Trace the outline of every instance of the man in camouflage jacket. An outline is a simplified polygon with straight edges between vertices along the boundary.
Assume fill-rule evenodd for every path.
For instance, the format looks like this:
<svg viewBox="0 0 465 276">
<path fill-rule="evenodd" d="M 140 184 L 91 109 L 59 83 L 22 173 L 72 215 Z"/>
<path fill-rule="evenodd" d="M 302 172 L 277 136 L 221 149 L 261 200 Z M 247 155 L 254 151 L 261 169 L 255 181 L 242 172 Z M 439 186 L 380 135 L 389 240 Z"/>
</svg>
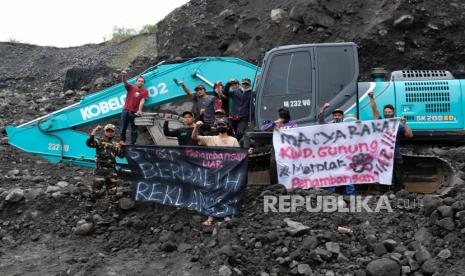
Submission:
<svg viewBox="0 0 465 276">
<path fill-rule="evenodd" d="M 94 128 L 86 142 L 87 147 L 96 148 L 96 167 L 94 173 L 94 178 L 92 186 L 92 197 L 95 198 L 100 192 L 103 186 L 105 186 L 110 200 L 110 209 L 113 210 L 117 207 L 118 202 L 117 193 L 117 189 L 118 183 L 116 167 L 116 156 L 120 157 L 124 157 L 124 153 L 122 149 L 121 144 L 113 141 L 114 135 L 115 137 L 116 127 L 112 124 L 107 124 L 104 128 L 104 134 L 103 138 L 97 139 L 93 136 L 103 128 L 99 125 L 95 128 Z"/>
</svg>

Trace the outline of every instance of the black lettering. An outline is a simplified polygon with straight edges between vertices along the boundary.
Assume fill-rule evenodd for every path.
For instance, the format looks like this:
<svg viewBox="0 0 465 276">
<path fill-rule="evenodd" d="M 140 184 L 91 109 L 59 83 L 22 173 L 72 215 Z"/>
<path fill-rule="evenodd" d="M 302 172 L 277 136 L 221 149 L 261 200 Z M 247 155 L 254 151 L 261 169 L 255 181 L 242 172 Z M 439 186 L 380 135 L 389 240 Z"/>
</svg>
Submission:
<svg viewBox="0 0 465 276">
<path fill-rule="evenodd" d="M 371 133 L 371 131 L 368 125 L 364 124 L 363 123 L 362 131 L 361 129 L 360 136 L 364 136 L 366 134 L 370 135 Z"/>
<path fill-rule="evenodd" d="M 327 135 L 326 133 L 322 132 L 319 133 L 323 136 L 325 137 L 323 138 L 327 139 L 322 143 L 325 144 L 333 140 L 334 133 L 331 133 L 331 135 Z"/>
<path fill-rule="evenodd" d="M 358 132 L 358 127 L 356 126 L 351 126 L 353 125 L 349 126 L 348 125 L 349 134 L 351 139 L 353 136 L 359 136 L 360 134 L 360 132 Z"/>
<path fill-rule="evenodd" d="M 340 130 L 337 130 L 336 132 L 336 136 L 334 142 L 334 143 L 336 142 L 341 138 L 346 139 L 346 135 Z"/>
</svg>

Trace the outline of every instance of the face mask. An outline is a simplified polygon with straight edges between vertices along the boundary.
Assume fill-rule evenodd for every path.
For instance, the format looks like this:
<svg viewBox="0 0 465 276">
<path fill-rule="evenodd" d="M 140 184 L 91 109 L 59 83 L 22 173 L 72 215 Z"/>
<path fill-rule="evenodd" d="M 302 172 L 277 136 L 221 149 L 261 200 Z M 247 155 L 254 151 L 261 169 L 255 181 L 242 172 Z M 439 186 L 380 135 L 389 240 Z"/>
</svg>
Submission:
<svg viewBox="0 0 465 276">
<path fill-rule="evenodd" d="M 386 114 L 383 116 L 386 118 L 394 118 L 394 114 L 388 114 L 390 115 Z"/>
<path fill-rule="evenodd" d="M 217 129 L 219 133 L 226 133 L 228 129 L 227 127 L 221 126 L 222 127 L 218 127 Z"/>
</svg>

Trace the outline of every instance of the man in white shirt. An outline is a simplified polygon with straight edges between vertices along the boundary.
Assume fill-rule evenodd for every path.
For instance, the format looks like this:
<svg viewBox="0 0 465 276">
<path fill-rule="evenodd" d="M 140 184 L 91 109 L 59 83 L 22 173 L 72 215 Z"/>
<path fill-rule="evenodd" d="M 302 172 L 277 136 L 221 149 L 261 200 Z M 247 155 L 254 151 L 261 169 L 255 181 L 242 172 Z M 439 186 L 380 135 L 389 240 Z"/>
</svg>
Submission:
<svg viewBox="0 0 465 276">
<path fill-rule="evenodd" d="M 203 125 L 203 121 L 198 121 L 195 125 L 194 129 L 192 133 L 192 138 L 194 141 L 198 141 L 198 144 L 203 146 L 222 147 L 240 147 L 237 139 L 233 137 L 228 135 L 228 130 L 230 127 L 228 120 L 225 118 L 221 118 L 215 121 L 215 125 L 217 130 L 219 134 L 214 136 L 204 136 L 198 135 L 198 129 Z M 202 223 L 205 225 L 212 225 L 214 218 L 209 216 L 207 220 Z M 230 217 L 224 217 L 224 220 L 228 223 L 232 222 Z"/>
</svg>

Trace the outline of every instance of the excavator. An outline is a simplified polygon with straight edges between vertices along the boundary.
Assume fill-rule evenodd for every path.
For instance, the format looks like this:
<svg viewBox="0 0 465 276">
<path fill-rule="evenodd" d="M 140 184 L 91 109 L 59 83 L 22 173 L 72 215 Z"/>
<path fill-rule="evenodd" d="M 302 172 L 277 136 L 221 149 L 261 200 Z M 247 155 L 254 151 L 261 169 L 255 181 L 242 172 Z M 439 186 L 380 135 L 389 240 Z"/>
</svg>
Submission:
<svg viewBox="0 0 465 276">
<path fill-rule="evenodd" d="M 201 84 L 211 87 L 218 80 L 224 83 L 232 78 L 239 79 L 246 77 L 253 80 L 254 94 L 251 116 L 252 124 L 244 138 L 247 146 L 252 140 L 259 150 L 250 157 L 258 162 L 250 162 L 249 183 L 267 183 L 268 161 L 272 133 L 258 131 L 264 123 L 276 119 L 279 107 L 288 107 L 292 118 L 301 126 L 316 124 L 320 107 L 329 101 L 330 107 L 324 117 L 329 117 L 333 109 L 342 109 L 345 114 L 345 121 L 374 119 L 369 103 L 368 92 L 373 91 L 379 108 L 391 103 L 395 108 L 397 117 L 405 117 L 414 134 L 414 139 L 406 141 L 406 148 L 413 148 L 404 157 L 406 178 L 405 183 L 408 190 L 423 193 L 442 192 L 450 188 L 454 181 L 455 171 L 448 161 L 433 155 L 424 155 L 420 149 L 443 143 L 461 142 L 465 128 L 464 106 L 465 100 L 465 82 L 454 78 L 450 72 L 442 70 L 408 70 L 394 71 L 389 74 L 381 68 L 375 68 L 371 73 L 373 80 L 369 82 L 358 82 L 359 70 L 357 44 L 349 42 L 291 45 L 274 48 L 266 53 L 260 67 L 236 58 L 222 57 L 200 57 L 182 62 L 162 63 L 147 69 L 142 74 L 146 80 L 146 87 L 149 91 L 149 98 L 145 104 L 145 110 L 181 99 L 185 94 L 176 82 L 181 79 L 189 88 Z M 22 150 L 39 155 L 54 163 L 62 162 L 80 166 L 91 167 L 95 165 L 95 152 L 84 145 L 88 134 L 82 131 L 87 126 L 118 117 L 121 112 L 126 92 L 121 83 L 84 97 L 77 103 L 18 126 L 10 126 L 6 128 L 10 144 Z M 163 136 L 162 127 L 163 114 L 155 112 L 145 112 L 136 121 L 137 125 L 146 126 L 154 144 L 176 144 L 174 140 Z M 122 168 L 127 164 L 126 159 L 117 159 Z M 135 83 L 135 77 L 128 82 Z"/>
</svg>

